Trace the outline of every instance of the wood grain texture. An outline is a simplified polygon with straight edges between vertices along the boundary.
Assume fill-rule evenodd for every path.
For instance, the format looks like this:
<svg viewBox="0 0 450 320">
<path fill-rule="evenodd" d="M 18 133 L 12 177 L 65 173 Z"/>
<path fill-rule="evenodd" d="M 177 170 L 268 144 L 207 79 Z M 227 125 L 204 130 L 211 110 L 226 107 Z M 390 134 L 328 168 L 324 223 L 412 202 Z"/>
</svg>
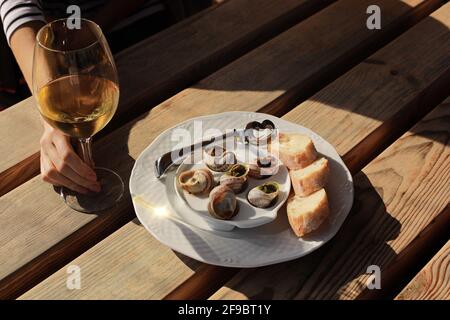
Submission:
<svg viewBox="0 0 450 320">
<path fill-rule="evenodd" d="M 368 266 L 377 264 L 381 269 L 381 288 L 387 286 L 388 277 L 383 277 L 383 273 L 388 271 L 389 266 L 400 254 L 420 233 L 429 224 L 440 214 L 450 201 L 450 110 L 447 103 L 435 110 L 414 128 L 414 133 L 408 133 L 390 147 L 365 168 L 356 177 L 358 193 L 354 214 L 357 218 L 348 222 L 367 219 L 361 228 L 355 228 L 346 234 L 336 238 L 336 250 L 332 247 L 321 261 L 320 265 L 310 277 L 296 297 L 312 299 L 330 298 L 351 299 L 356 298 L 365 288 L 369 275 L 365 274 Z M 376 203 L 372 208 L 365 207 L 370 203 Z M 412 254 L 421 255 L 420 251 Z M 336 252 L 341 252 L 337 258 Z"/>
<path fill-rule="evenodd" d="M 39 171 L 39 154 L 37 154 L 40 137 L 43 131 L 42 125 L 39 118 L 39 113 L 32 98 L 28 98 L 20 103 L 0 112 L 0 132 L 2 139 L 0 146 L 0 183 L 0 195 L 4 194 L 26 181 L 31 177 L 35 176 Z"/>
<path fill-rule="evenodd" d="M 401 300 L 450 300 L 450 241 L 448 241 L 445 246 L 441 249 L 410 283 L 403 289 L 396 299 Z"/>
<path fill-rule="evenodd" d="M 421 23 L 412 33 L 401 38 L 371 57 L 383 63 L 372 63 L 366 61 L 289 113 L 283 118 L 306 126 L 317 132 L 333 144 L 342 155 L 354 150 L 365 150 L 361 142 L 375 132 L 381 130 L 379 145 L 390 138 L 390 130 L 383 128 L 383 123 L 401 111 L 406 118 L 415 118 L 410 115 L 418 110 L 426 113 L 432 106 L 428 105 L 429 100 L 416 98 L 428 97 L 427 92 L 434 83 L 447 83 L 450 68 L 447 63 L 448 41 L 446 37 L 448 29 L 435 21 L 441 16 L 435 16 Z M 153 110 L 134 125 L 113 134 L 105 153 L 121 154 L 117 141 L 130 130 L 128 141 L 129 153 L 134 157 L 153 139 L 154 135 L 171 123 L 176 123 L 192 116 L 224 110 L 243 110 L 239 107 L 244 105 L 246 110 L 257 110 L 261 103 L 260 92 L 249 93 L 223 92 L 193 88 L 184 91 Z M 151 247 L 137 248 L 139 242 L 150 237 L 144 228 L 134 224 L 136 220 L 127 224 L 127 231 L 122 227 L 114 235 L 133 233 L 138 234 L 134 242 L 117 242 L 110 236 L 102 242 L 102 248 L 96 247 L 80 256 L 71 263 L 83 262 L 85 272 L 94 274 L 98 277 L 121 286 L 126 286 L 133 276 L 124 271 L 113 274 L 103 272 L 104 265 L 114 264 L 121 252 L 139 252 L 140 262 L 152 267 L 152 263 L 148 258 L 150 252 L 177 259 L 173 252 L 157 242 Z M 92 295 L 84 290 L 67 292 L 64 288 L 65 269 L 64 267 L 21 297 L 28 299 L 40 299 L 60 297 L 74 299 Z M 199 277 L 193 277 L 194 284 L 186 282 L 181 287 L 190 289 L 183 292 L 174 292 L 173 296 L 190 298 L 195 296 L 197 292 L 208 292 L 204 289 L 212 282 L 197 281 Z M 234 63 L 235 68 L 227 67 L 198 84 L 204 88 L 210 81 L 215 81 L 221 72 L 229 77 L 234 77 L 234 70 L 245 70 L 245 66 L 249 65 L 246 56 Z M 184 273 L 189 278 L 192 272 L 185 267 L 163 271 L 170 277 L 169 273 L 177 274 Z M 227 280 L 223 269 L 214 267 L 216 274 L 214 283 Z M 109 290 L 97 288 L 96 295 L 101 298 L 111 297 Z M 401 57 L 406 46 L 411 52 L 408 60 Z M 272 273 L 260 273 L 263 280 L 276 279 L 267 275 Z M 395 66 L 403 76 L 393 75 L 391 71 Z M 160 290 L 157 297 L 163 297 L 170 292 Z M 202 267 L 203 273 L 211 275 L 210 270 Z M 422 79 L 413 83 L 405 78 Z M 115 249 L 118 245 L 123 246 L 121 251 Z M 122 166 L 126 162 L 121 158 Z M 374 148 L 378 145 L 372 141 Z M 162 272 L 156 268 L 155 273 Z M 271 268 L 262 268 L 267 271 Z M 278 268 L 284 265 L 272 267 Z M 236 76 L 237 81 L 241 78 Z"/>
<path fill-rule="evenodd" d="M 450 228 L 450 203 L 446 208 L 433 219 L 415 238 L 412 242 L 410 242 L 384 270 L 383 275 L 383 287 L 378 290 L 373 290 L 365 289 L 358 295 L 356 299 L 362 300 L 386 298 L 389 299 L 394 299 L 402 290 L 420 271 L 445 244 L 448 240 L 450 236 L 449 232 Z"/>
<path fill-rule="evenodd" d="M 402 253 L 422 232 L 429 225 L 437 218 L 450 201 L 450 110 L 448 101 L 437 108 L 409 132 L 403 136 L 355 176 L 355 204 L 350 215 L 341 230 L 330 243 L 306 258 L 262 270 L 244 270 L 211 297 L 213 299 L 243 299 L 256 297 L 282 299 L 355 299 L 365 290 L 369 276 L 366 272 L 368 265 L 378 265 L 381 269 L 381 287 L 392 286 L 388 281 L 398 281 L 403 275 L 398 271 L 396 279 L 389 277 L 389 266 L 401 257 Z M 410 254 L 421 255 L 419 250 L 410 250 Z M 447 213 L 444 223 L 448 224 L 450 218 Z M 440 224 L 429 232 L 438 231 Z M 275 274 L 269 278 L 267 274 Z"/>
<path fill-rule="evenodd" d="M 282 1 L 260 0 L 233 0 L 210 8 L 117 54 L 115 59 L 119 74 L 121 91 L 120 104 L 116 115 L 108 126 L 100 134 L 104 134 L 124 124 L 177 92 L 218 69 L 236 58 L 336 0 L 286 0 Z M 38 112 L 33 98 L 29 98 L 0 114 L 0 134 L 2 141 L 0 152 L 4 156 L 0 158 L 0 196 L 39 174 L 39 139 L 42 133 Z"/>
<path fill-rule="evenodd" d="M 129 299 L 160 299 L 160 292 L 169 292 L 174 289 L 177 284 L 193 274 L 200 263 L 169 252 L 163 256 L 158 250 L 148 250 L 148 248 L 154 248 L 158 246 L 154 238 L 147 236 L 143 242 L 139 234 L 135 232 L 135 228 L 142 228 L 132 224 L 128 224 L 122 228 L 124 233 L 115 233 L 110 236 L 118 246 L 114 248 L 121 252 L 112 265 L 103 266 L 103 260 L 97 260 L 96 269 L 102 273 L 91 272 L 90 266 L 93 261 L 90 257 L 84 257 L 69 265 L 76 265 L 80 267 L 82 280 L 81 285 L 81 290 L 70 290 L 66 288 L 67 267 L 58 274 L 58 281 L 53 282 L 51 286 L 46 287 L 51 291 L 55 292 L 48 299 L 74 298 L 91 299 L 117 299 L 125 297 Z M 92 248 L 101 251 L 108 250 L 109 243 L 101 242 Z M 123 275 L 122 277 L 118 276 L 112 282 L 110 277 L 102 276 L 103 272 L 116 275 Z M 137 251 L 129 251 L 127 247 L 130 242 L 135 244 Z M 146 252 L 146 260 L 141 259 L 142 252 Z M 79 292 L 88 293 L 80 297 Z M 126 274 L 127 283 L 122 281 Z"/>
<path fill-rule="evenodd" d="M 212 298 L 236 299 L 255 298 L 269 298 L 282 299 L 294 297 L 296 293 L 303 290 L 307 293 L 311 292 L 311 287 L 304 289 L 306 280 L 309 278 L 314 270 L 318 265 L 325 254 L 331 255 L 330 245 L 326 245 L 324 248 L 304 259 L 276 266 L 254 270 L 244 270 L 224 287 L 217 292 Z M 417 35 L 425 30 L 429 31 L 429 21 L 424 21 L 409 32 L 414 34 L 410 35 L 410 40 L 408 40 L 408 33 L 366 61 L 372 63 L 381 63 L 380 66 L 384 65 L 386 61 L 381 55 L 385 52 L 397 46 L 396 51 L 400 60 L 404 56 L 401 52 L 402 48 L 410 48 L 415 47 L 406 44 L 407 41 L 413 42 L 420 39 Z M 349 116 L 340 129 L 329 122 L 323 124 L 324 130 L 329 132 L 340 130 L 342 139 L 345 142 L 347 136 L 346 127 L 350 130 L 354 129 L 354 125 L 355 121 Z M 357 163 L 356 158 L 367 150 L 373 148 L 374 144 L 370 143 L 367 149 L 363 144 L 355 149 L 362 152 L 352 152 L 353 158 L 344 156 L 351 169 L 354 164 L 348 162 Z M 443 39 L 446 39 L 441 48 L 437 40 L 434 45 L 435 50 L 440 50 L 448 56 L 450 50 L 448 46 L 449 33 L 448 28 L 442 32 Z M 447 5 L 437 12 L 432 18 L 448 24 L 449 10 L 449 6 Z M 344 100 L 352 101 L 354 98 L 350 99 L 345 95 L 360 91 L 358 90 L 334 90 L 334 101 L 338 101 L 342 93 Z M 370 83 L 373 88 L 379 87 L 376 82 L 368 81 L 362 77 L 363 73 L 356 73 L 357 68 L 355 68 L 345 76 L 347 76 L 354 72 L 355 79 L 360 79 L 361 83 Z M 394 101 L 390 102 L 384 101 L 384 96 L 371 95 L 375 100 L 369 99 L 373 101 L 380 99 L 378 102 L 381 111 L 383 105 L 387 106 L 397 103 Z M 328 119 L 334 119 L 335 110 L 328 112 Z M 322 296 L 316 293 L 313 297 L 332 297 L 331 293 L 327 292 L 328 295 Z M 350 227 L 347 229 L 343 228 L 341 234 L 347 230 L 350 234 L 355 231 Z M 432 47 L 423 47 L 423 53 L 433 50 Z M 448 68 L 448 57 L 442 63 L 444 68 Z M 395 58 L 386 65 L 398 65 Z M 367 102 L 360 101 L 361 105 L 368 109 Z M 416 58 L 409 56 L 409 63 L 413 62 Z M 356 290 L 353 294 L 347 297 L 356 297 Z M 408 117 L 408 113 L 403 113 L 403 118 Z M 322 90 L 320 94 L 324 94 L 328 90 Z M 391 70 L 410 70 L 401 68 Z M 357 218 L 354 223 L 359 227 Z M 388 128 L 395 128 L 393 123 Z M 347 78 L 347 82 L 351 82 L 351 78 Z M 339 252 L 334 246 L 334 252 Z M 337 239 L 331 243 L 338 243 Z M 343 77 L 338 80 L 343 80 L 347 77 Z M 381 95 L 388 96 L 386 92 Z M 408 52 L 413 54 L 413 49 Z M 340 278 L 337 274 L 336 281 Z M 345 82 L 341 82 L 343 88 Z M 338 254 L 333 258 L 337 259 Z M 398 91 L 394 89 L 390 92 Z M 426 65 L 426 59 L 423 64 Z M 353 119 L 357 116 L 354 114 Z M 403 79 L 410 78 L 408 76 Z M 329 101 L 333 101 L 330 97 Z M 334 84 L 328 87 L 333 87 Z M 351 170 L 355 172 L 358 170 Z"/>
</svg>

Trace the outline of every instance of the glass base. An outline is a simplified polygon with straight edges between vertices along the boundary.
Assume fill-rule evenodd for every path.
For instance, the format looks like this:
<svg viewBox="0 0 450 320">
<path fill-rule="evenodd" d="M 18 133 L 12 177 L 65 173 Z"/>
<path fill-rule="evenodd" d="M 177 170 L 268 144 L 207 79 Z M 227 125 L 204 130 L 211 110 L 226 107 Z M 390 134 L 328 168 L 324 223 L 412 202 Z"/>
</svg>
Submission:
<svg viewBox="0 0 450 320">
<path fill-rule="evenodd" d="M 113 207 L 122 199 L 124 192 L 124 184 L 120 176 L 113 171 L 106 168 L 96 167 L 94 168 L 98 180 L 101 185 L 101 191 L 98 193 L 81 194 L 62 187 L 60 193 L 68 206 L 77 211 L 88 213 L 92 213 L 105 210 Z"/>
</svg>

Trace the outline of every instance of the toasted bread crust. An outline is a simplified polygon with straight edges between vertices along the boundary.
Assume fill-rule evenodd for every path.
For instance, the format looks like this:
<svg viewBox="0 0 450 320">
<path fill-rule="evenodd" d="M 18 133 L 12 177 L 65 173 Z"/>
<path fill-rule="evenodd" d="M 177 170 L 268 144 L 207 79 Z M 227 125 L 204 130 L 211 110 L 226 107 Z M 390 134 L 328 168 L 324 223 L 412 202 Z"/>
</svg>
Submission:
<svg viewBox="0 0 450 320">
<path fill-rule="evenodd" d="M 311 164 L 316 160 L 318 155 L 315 147 L 311 139 L 307 138 L 309 139 L 303 150 L 296 152 L 291 151 L 287 148 L 283 146 L 282 142 L 274 143 L 270 145 L 270 149 L 273 154 L 277 156 L 288 169 L 300 169 L 305 167 Z M 280 133 L 280 137 L 287 136 L 285 137 L 294 136 L 287 133 Z"/>
<path fill-rule="evenodd" d="M 289 171 L 290 176 L 295 194 L 304 197 L 309 195 L 323 188 L 327 184 L 329 175 L 329 171 L 328 160 L 324 159 L 322 164 L 308 174 L 301 177 L 299 171 L 308 169 L 306 168 L 297 170 L 293 170 Z"/>
<path fill-rule="evenodd" d="M 309 210 L 300 213 L 292 208 L 295 201 L 299 201 L 300 196 L 293 196 L 288 200 L 287 209 L 288 220 L 294 233 L 299 237 L 302 237 L 311 232 L 318 229 L 320 226 L 329 215 L 329 209 L 328 200 L 325 192 L 325 197 L 321 198 L 319 202 L 315 205 L 313 210 Z"/>
</svg>

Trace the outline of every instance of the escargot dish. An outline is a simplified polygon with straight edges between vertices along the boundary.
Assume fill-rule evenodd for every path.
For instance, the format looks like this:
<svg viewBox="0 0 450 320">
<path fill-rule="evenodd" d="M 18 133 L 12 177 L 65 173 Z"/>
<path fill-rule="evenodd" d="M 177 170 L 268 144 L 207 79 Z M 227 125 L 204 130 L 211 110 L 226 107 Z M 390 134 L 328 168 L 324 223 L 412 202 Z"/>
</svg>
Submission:
<svg viewBox="0 0 450 320">
<path fill-rule="evenodd" d="M 271 176 L 277 173 L 279 168 L 279 161 L 273 156 L 269 155 L 264 157 L 257 158 L 255 162 L 249 164 L 249 176 L 253 178 L 259 179 L 263 179 Z"/>
<path fill-rule="evenodd" d="M 180 183 L 181 187 L 187 191 L 192 194 L 206 194 L 213 188 L 214 184 L 214 179 L 212 174 L 209 170 L 205 169 L 201 169 L 197 170 L 192 170 L 186 171 L 180 174 L 178 178 Z"/>
<path fill-rule="evenodd" d="M 234 191 L 235 193 L 239 193 L 246 187 L 249 169 L 247 165 L 241 164 L 235 164 L 224 174 L 220 178 L 220 184 L 228 187 Z"/>
<path fill-rule="evenodd" d="M 220 146 L 216 145 L 205 148 L 203 153 L 204 157 L 204 161 L 207 167 L 214 171 L 219 172 L 224 172 L 230 169 L 236 162 L 236 157 L 234 153 L 226 150 Z"/>
<path fill-rule="evenodd" d="M 225 220 L 229 220 L 233 218 L 238 212 L 238 204 L 235 193 L 227 186 L 219 185 L 212 190 L 209 196 L 208 210 L 211 216 L 218 219 Z"/>
<path fill-rule="evenodd" d="M 279 193 L 279 187 L 278 183 L 274 182 L 267 182 L 250 190 L 247 197 L 249 203 L 256 207 L 261 208 L 267 208 L 275 202 L 277 197 Z"/>
</svg>

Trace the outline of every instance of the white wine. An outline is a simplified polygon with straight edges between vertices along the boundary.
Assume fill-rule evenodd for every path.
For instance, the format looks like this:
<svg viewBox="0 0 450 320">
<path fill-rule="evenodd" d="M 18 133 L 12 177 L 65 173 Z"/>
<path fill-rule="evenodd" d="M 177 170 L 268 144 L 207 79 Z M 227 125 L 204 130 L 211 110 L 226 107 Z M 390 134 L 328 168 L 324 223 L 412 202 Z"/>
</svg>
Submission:
<svg viewBox="0 0 450 320">
<path fill-rule="evenodd" d="M 38 91 L 37 98 L 41 114 L 49 124 L 72 137 L 83 138 L 87 138 L 92 136 L 99 131 L 110 121 L 116 110 L 119 98 L 119 87 L 112 81 L 104 78 L 87 75 L 71 75 L 59 78 L 50 82 L 44 86 Z"/>
<path fill-rule="evenodd" d="M 95 166 L 92 160 L 92 140 L 88 139 L 104 128 L 115 114 L 119 99 L 119 87 L 117 83 L 117 72 L 109 46 L 99 26 L 94 22 L 84 19 L 79 19 L 80 24 L 75 28 L 69 28 L 66 17 L 58 20 L 54 20 L 40 29 L 36 36 L 33 58 L 33 82 L 32 86 L 39 110 L 45 122 L 67 135 L 78 139 L 79 146 L 78 150 L 80 158 L 88 165 L 93 166 L 98 181 L 101 185 L 101 191 L 84 194 L 69 189 L 69 184 L 63 184 L 60 193 L 67 205 L 71 208 L 80 212 L 91 213 L 105 210 L 114 206 L 123 199 L 124 189 L 124 183 L 120 176 L 110 169 Z"/>
</svg>

